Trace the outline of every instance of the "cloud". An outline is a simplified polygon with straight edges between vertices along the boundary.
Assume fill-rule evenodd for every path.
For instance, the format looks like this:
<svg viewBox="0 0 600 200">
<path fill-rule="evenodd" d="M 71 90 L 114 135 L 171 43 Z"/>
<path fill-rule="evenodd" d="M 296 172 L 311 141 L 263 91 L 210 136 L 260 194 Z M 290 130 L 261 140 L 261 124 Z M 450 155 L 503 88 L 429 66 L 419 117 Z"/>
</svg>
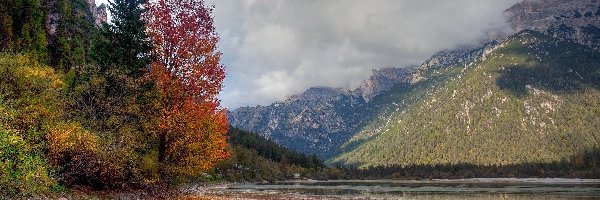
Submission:
<svg viewBox="0 0 600 200">
<path fill-rule="evenodd" d="M 312 86 L 323 86 L 349 88 L 357 87 L 361 81 L 370 75 L 371 69 L 385 67 L 399 67 L 419 63 L 438 51 L 464 45 L 474 45 L 486 38 L 492 30 L 497 30 L 506 27 L 503 11 L 520 0 L 454 0 L 450 1 L 438 0 L 363 0 L 210 0 L 206 3 L 216 5 L 214 13 L 217 29 L 221 35 L 220 48 L 224 54 L 222 62 L 228 67 L 224 90 L 220 97 L 224 106 L 234 108 L 241 106 L 266 105 L 292 94 L 299 93 Z"/>
</svg>

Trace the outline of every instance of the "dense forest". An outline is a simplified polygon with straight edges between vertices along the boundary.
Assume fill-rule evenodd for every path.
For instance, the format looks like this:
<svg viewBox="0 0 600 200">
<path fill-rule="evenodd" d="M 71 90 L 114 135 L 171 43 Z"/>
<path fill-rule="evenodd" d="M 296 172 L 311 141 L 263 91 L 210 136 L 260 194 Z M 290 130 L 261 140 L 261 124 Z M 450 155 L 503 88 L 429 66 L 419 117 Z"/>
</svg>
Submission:
<svg viewBox="0 0 600 200">
<path fill-rule="evenodd" d="M 295 178 L 325 177 L 325 165 L 314 156 L 306 156 L 286 149 L 255 134 L 228 127 L 225 113 L 216 97 L 221 90 L 225 67 L 219 63 L 221 52 L 216 50 L 218 39 L 211 16 L 212 8 L 204 5 L 202 1 L 179 1 L 169 0 L 150 3 L 145 0 L 114 0 L 110 6 L 113 21 L 97 25 L 91 10 L 96 5 L 89 5 L 83 0 L 3 0 L 0 6 L 0 181 L 0 194 L 12 197 L 28 197 L 55 192 L 68 192 L 73 186 L 96 190 L 134 188 L 142 188 L 155 185 L 175 185 L 192 181 L 271 181 Z"/>
<path fill-rule="evenodd" d="M 227 143 L 227 120 L 216 96 L 221 91 L 225 67 L 219 63 L 221 53 L 216 50 L 218 39 L 210 14 L 213 10 L 201 1 L 159 1 L 150 3 L 144 0 L 114 0 L 110 6 L 113 21 L 96 25 L 92 10 L 96 7 L 83 0 L 1 0 L 0 5 L 0 174 L 0 194 L 11 196 L 30 196 L 53 192 L 68 191 L 72 185 L 94 189 L 110 189 L 139 187 L 144 185 L 181 183 L 214 169 L 214 166 L 236 154 Z"/>
<path fill-rule="evenodd" d="M 600 178 L 600 150 L 594 149 L 573 156 L 567 159 L 550 163 L 527 163 L 504 165 L 481 165 L 464 163 L 460 164 L 413 165 L 403 166 L 399 165 L 381 166 L 375 166 L 363 168 L 351 167 L 339 167 L 343 172 L 342 177 L 345 179 L 440 179 L 457 179 L 480 178 L 583 178 L 596 179 Z"/>
<path fill-rule="evenodd" d="M 322 160 L 318 159 L 316 155 L 307 156 L 290 150 L 262 137 L 255 133 L 240 130 L 236 128 L 230 128 L 228 133 L 229 137 L 229 142 L 232 149 L 232 156 L 228 159 L 218 164 L 209 174 L 211 178 L 219 180 L 234 181 L 279 181 L 293 179 L 317 179 L 321 180 L 338 179 L 345 177 L 345 173 L 340 167 L 328 167 L 324 165 Z"/>
</svg>

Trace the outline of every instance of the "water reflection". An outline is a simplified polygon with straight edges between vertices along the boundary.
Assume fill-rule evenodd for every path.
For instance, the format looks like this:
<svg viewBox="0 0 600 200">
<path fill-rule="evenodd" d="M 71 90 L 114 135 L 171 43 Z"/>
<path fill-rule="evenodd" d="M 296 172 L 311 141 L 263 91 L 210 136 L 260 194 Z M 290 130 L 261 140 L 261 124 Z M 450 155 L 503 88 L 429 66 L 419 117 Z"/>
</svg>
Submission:
<svg viewBox="0 0 600 200">
<path fill-rule="evenodd" d="M 239 184 L 230 186 L 226 191 L 233 193 L 258 193 L 310 195 L 341 198 L 403 199 L 600 199 L 600 180 L 564 179 L 467 179 L 465 180 L 385 180 L 363 181 L 305 181 L 283 182 L 263 184 Z"/>
</svg>

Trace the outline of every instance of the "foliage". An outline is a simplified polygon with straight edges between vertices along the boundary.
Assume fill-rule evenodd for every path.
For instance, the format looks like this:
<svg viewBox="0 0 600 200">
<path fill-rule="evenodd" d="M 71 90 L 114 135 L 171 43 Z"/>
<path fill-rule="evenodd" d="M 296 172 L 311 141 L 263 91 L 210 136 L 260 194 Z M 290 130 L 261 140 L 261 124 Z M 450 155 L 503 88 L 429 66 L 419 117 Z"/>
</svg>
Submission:
<svg viewBox="0 0 600 200">
<path fill-rule="evenodd" d="M 316 158 L 316 156 L 307 156 L 287 149 L 252 132 L 243 131 L 235 128 L 230 128 L 228 135 L 230 136 L 229 141 L 231 148 L 231 157 L 219 163 L 215 168 L 213 172 L 213 176 L 229 181 L 268 181 L 270 182 L 282 180 L 298 178 L 293 174 L 299 174 L 301 178 L 323 179 L 340 178 L 344 176 L 344 172 L 337 168 L 329 168 L 323 165 L 323 161 Z"/>
<path fill-rule="evenodd" d="M 157 179 L 152 172 L 152 162 L 145 162 L 152 153 L 150 147 L 154 142 L 156 138 L 152 136 L 153 127 L 157 126 L 156 120 L 158 93 L 154 88 L 152 80 L 142 76 L 146 71 L 146 67 L 149 63 L 150 46 L 144 31 L 144 25 L 140 19 L 140 14 L 145 11 L 141 7 L 144 1 L 116 1 L 112 3 L 113 24 L 104 24 L 100 30 L 101 35 L 94 40 L 90 55 L 94 64 L 85 64 L 72 70 L 74 75 L 70 78 L 70 86 L 65 99 L 69 111 L 67 118 L 79 121 L 83 126 L 92 131 L 101 138 L 101 148 L 94 153 L 97 160 L 82 160 L 90 163 L 91 168 L 76 174 L 81 175 L 86 179 L 85 173 L 94 174 L 99 173 L 106 176 L 93 183 L 84 183 L 98 188 L 117 187 L 128 184 L 149 183 Z M 110 164 L 103 164 L 99 161 L 105 162 Z M 101 167 L 105 169 L 95 169 Z"/>
<path fill-rule="evenodd" d="M 46 60 L 48 52 L 46 47 L 47 39 L 44 25 L 46 17 L 40 0 L 2 0 L 0 3 L 0 49 L 15 52 L 32 52 L 38 60 Z"/>
<path fill-rule="evenodd" d="M 219 110 L 219 102 L 216 98 L 222 87 L 222 81 L 225 77 L 224 66 L 219 64 L 220 54 L 216 49 L 218 38 L 210 14 L 212 10 L 204 5 L 203 1 L 186 0 L 182 1 L 168 0 L 162 0 L 147 4 L 148 11 L 144 16 L 147 27 L 146 31 L 153 43 L 152 53 L 155 58 L 151 65 L 150 75 L 155 82 L 158 90 L 162 96 L 158 117 L 159 125 L 156 130 L 158 141 L 158 159 L 163 168 L 161 173 L 163 177 L 175 177 L 196 175 L 203 171 L 210 169 L 216 162 L 226 158 L 229 154 L 225 151 L 226 143 L 227 120 L 224 111 Z"/>
<path fill-rule="evenodd" d="M 94 21 L 94 17 L 91 12 L 86 0 L 57 0 L 55 1 L 44 1 L 50 23 L 48 33 L 48 44 L 50 64 L 57 69 L 63 72 L 67 72 L 71 70 L 75 67 L 83 64 L 89 61 L 89 56 L 91 44 L 98 34 Z"/>
<path fill-rule="evenodd" d="M 600 172 L 600 152 L 597 148 L 578 153 L 568 159 L 550 163 L 526 163 L 506 165 L 490 165 L 486 166 L 473 164 L 447 164 L 425 165 L 416 165 L 402 166 L 398 165 L 382 166 L 372 166 L 361 169 L 353 167 L 343 168 L 344 172 L 344 178 L 349 179 L 455 179 L 478 178 L 541 178 L 545 177 L 562 178 L 584 178 L 595 179 L 599 178 Z"/>
<path fill-rule="evenodd" d="M 216 96 L 221 90 L 225 67 L 219 64 L 220 53 L 215 50 L 218 38 L 213 26 L 209 8 L 204 7 L 202 2 L 182 2 L 176 11 L 189 14 L 183 26 L 172 26 L 168 31 L 147 27 L 141 16 L 146 11 L 145 7 L 154 8 L 147 16 L 160 16 L 158 11 L 167 11 L 171 9 L 141 0 L 117 0 L 111 3 L 114 23 L 96 27 L 87 0 L 58 0 L 54 1 L 24 0 L 10 1 L 2 0 L 0 6 L 0 106 L 1 161 L 0 188 L 11 195 L 45 193 L 59 183 L 69 186 L 84 186 L 96 189 L 108 189 L 173 181 L 177 179 L 197 176 L 228 156 L 226 138 L 227 120 Z M 167 59 L 178 58 L 175 63 L 166 62 L 158 47 L 166 41 L 156 37 L 162 34 L 171 38 L 169 45 L 177 38 L 184 38 L 186 44 L 178 44 L 181 51 L 171 51 Z M 180 31 L 196 31 L 196 35 L 184 35 Z M 146 30 L 152 34 L 154 38 L 148 38 Z M 53 68 L 39 64 L 48 62 Z M 151 53 L 153 39 L 155 52 Z M 154 21 L 154 26 L 163 22 Z M 11 52 L 23 52 L 16 55 Z"/>
<path fill-rule="evenodd" d="M 57 182 L 53 179 L 43 156 L 35 152 L 31 145 L 13 130 L 5 130 L 0 127 L 0 194 L 4 197 L 29 196 L 42 194 L 48 192 L 53 188 L 57 186 Z"/>
<path fill-rule="evenodd" d="M 145 72 L 151 60 L 150 55 L 151 45 L 145 31 L 145 25 L 140 17 L 146 10 L 142 5 L 146 3 L 146 0 L 116 0 L 110 3 L 110 10 L 112 14 L 112 19 L 111 24 L 104 24 L 100 31 L 102 37 L 95 41 L 92 50 L 92 59 L 101 67 L 100 71 L 104 71 L 110 68 L 120 68 L 129 76 L 135 78 L 141 77 Z"/>
<path fill-rule="evenodd" d="M 130 183 L 136 174 L 132 174 L 134 166 L 130 166 L 132 161 L 136 161 L 128 153 L 132 152 L 122 152 L 124 149 L 117 149 L 111 144 L 113 140 L 106 140 L 99 137 L 98 134 L 86 130 L 80 125 L 76 123 L 69 123 L 61 122 L 50 128 L 46 137 L 48 141 L 48 150 L 47 155 L 50 164 L 60 169 L 60 182 L 68 186 L 77 185 L 81 185 L 90 186 L 97 189 L 103 189 L 120 188 Z"/>
<path fill-rule="evenodd" d="M 230 128 L 230 131 L 228 133 L 230 145 L 239 146 L 246 148 L 253 149 L 261 156 L 270 160 L 277 162 L 281 162 L 289 164 L 296 165 L 309 169 L 314 168 L 324 168 L 325 166 L 322 160 L 319 160 L 315 155 L 307 156 L 303 154 L 292 151 L 258 135 L 254 133 L 245 131 L 235 128 Z"/>
<path fill-rule="evenodd" d="M 284 180 L 286 176 L 280 169 L 280 163 L 275 162 L 259 155 L 256 150 L 238 146 L 234 146 L 231 150 L 232 154 L 230 158 L 219 163 L 215 168 L 215 173 L 222 177 L 228 181 L 273 181 Z"/>
<path fill-rule="evenodd" d="M 62 77 L 49 67 L 40 65 L 35 59 L 29 56 L 19 55 L 2 54 L 0 57 L 0 93 L 0 108 L 1 113 L 0 118 L 1 125 L 8 129 L 18 130 L 19 134 L 25 139 L 31 142 L 35 146 L 41 145 L 43 136 L 42 132 L 46 123 L 59 119 L 62 114 L 59 103 L 59 93 L 63 86 Z"/>
<path fill-rule="evenodd" d="M 59 75 L 50 67 L 40 65 L 33 57 L 20 55 L 0 54 L 0 185 L 0 193 L 12 196 L 25 195 L 37 195 L 49 191 L 57 185 L 56 180 L 51 175 L 49 166 L 46 162 L 44 155 L 45 144 L 44 135 L 46 125 L 57 119 L 61 113 L 58 104 L 59 91 L 63 85 Z"/>
</svg>

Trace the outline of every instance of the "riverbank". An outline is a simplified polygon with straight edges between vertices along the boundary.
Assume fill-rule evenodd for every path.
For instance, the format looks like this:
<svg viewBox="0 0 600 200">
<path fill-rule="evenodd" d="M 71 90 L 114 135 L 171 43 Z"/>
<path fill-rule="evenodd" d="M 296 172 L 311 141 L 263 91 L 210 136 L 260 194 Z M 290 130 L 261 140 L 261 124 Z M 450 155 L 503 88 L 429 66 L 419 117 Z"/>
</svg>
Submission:
<svg viewBox="0 0 600 200">
<path fill-rule="evenodd" d="M 97 191 L 86 188 L 73 188 L 70 192 L 62 194 L 55 194 L 35 199 L 58 199 L 56 200 L 85 199 L 140 199 L 151 200 L 168 199 L 191 200 L 283 200 L 294 199 L 317 200 L 340 200 L 349 198 L 332 197 L 317 195 L 293 194 L 289 194 L 277 192 L 253 191 L 229 191 L 227 190 L 236 183 L 221 183 L 219 184 L 198 184 L 188 185 L 178 188 L 155 187 L 151 188 L 123 190 L 116 191 L 112 190 L 101 191 Z M 366 199 L 364 198 L 352 198 L 355 199 Z"/>
<path fill-rule="evenodd" d="M 176 188 L 157 187 L 140 190 L 116 191 L 91 191 L 84 188 L 75 188 L 68 195 L 47 197 L 47 199 L 171 199 L 194 200 L 223 200 L 227 199 L 273 200 L 296 199 L 319 200 L 336 200 L 349 199 L 353 200 L 372 199 L 502 199 L 508 197 L 512 199 L 570 199 L 574 198 L 591 199 L 600 199 L 600 179 L 531 178 L 476 178 L 474 179 L 444 179 L 422 180 L 342 180 L 322 181 L 302 180 L 271 183 L 230 183 L 208 184 L 190 184 Z"/>
</svg>

